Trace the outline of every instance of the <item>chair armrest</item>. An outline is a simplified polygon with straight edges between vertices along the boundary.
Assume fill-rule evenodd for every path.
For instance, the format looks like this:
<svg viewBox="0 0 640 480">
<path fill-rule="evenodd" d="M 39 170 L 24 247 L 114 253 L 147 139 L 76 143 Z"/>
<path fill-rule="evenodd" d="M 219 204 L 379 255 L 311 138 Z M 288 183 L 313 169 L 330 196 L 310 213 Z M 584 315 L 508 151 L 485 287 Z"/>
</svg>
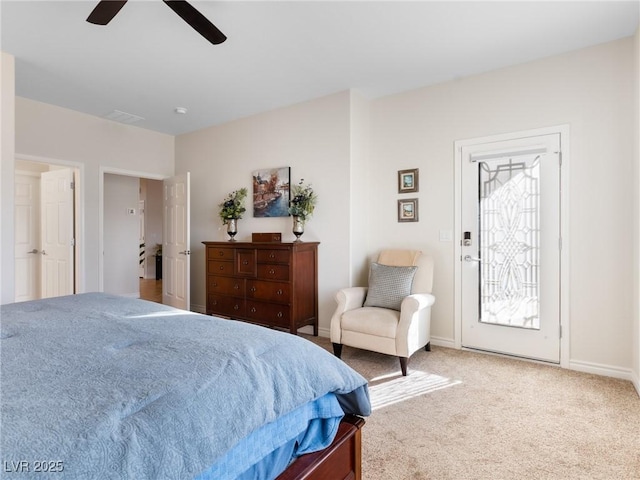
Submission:
<svg viewBox="0 0 640 480">
<path fill-rule="evenodd" d="M 336 294 L 335 299 L 338 304 L 331 319 L 330 330 L 330 335 L 332 343 L 341 343 L 341 315 L 347 311 L 362 307 L 364 303 L 368 289 L 367 287 L 350 287 L 339 290 Z"/>
<path fill-rule="evenodd" d="M 367 287 L 350 287 L 339 290 L 336 295 L 336 300 L 338 305 L 336 313 L 340 310 L 341 314 L 347 311 L 362 307 L 364 303 L 368 289 Z"/>
<path fill-rule="evenodd" d="M 413 294 L 408 296 L 403 299 L 401 306 L 401 311 L 413 312 L 417 311 L 424 308 L 429 307 L 435 303 L 435 297 L 431 294 L 425 293 L 420 294 Z"/>
<path fill-rule="evenodd" d="M 431 294 L 424 293 L 408 295 L 402 302 L 400 316 L 396 337 L 396 347 L 398 356 L 403 356 L 408 357 L 416 350 L 420 348 L 430 340 L 430 317 L 431 307 L 435 302 L 435 297 Z"/>
</svg>

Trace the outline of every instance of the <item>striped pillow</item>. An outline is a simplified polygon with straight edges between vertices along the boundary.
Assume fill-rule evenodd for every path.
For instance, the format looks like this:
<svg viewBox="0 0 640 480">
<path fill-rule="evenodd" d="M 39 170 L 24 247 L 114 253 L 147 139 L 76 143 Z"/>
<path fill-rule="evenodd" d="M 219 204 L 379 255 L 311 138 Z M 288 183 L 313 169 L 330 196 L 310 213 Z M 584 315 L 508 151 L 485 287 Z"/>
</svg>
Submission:
<svg viewBox="0 0 640 480">
<path fill-rule="evenodd" d="M 411 293 L 412 282 L 417 268 L 416 266 L 408 266 L 404 267 L 383 265 L 373 262 L 369 274 L 369 287 L 364 306 L 386 308 L 400 311 L 402 300 Z"/>
</svg>

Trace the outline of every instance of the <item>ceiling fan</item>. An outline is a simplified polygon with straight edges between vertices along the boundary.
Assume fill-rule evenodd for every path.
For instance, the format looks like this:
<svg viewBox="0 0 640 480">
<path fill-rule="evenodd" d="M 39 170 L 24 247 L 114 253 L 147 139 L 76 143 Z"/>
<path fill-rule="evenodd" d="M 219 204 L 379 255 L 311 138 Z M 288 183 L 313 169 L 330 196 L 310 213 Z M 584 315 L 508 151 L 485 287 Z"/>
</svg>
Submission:
<svg viewBox="0 0 640 480">
<path fill-rule="evenodd" d="M 169 7 L 194 29 L 210 42 L 215 45 L 219 44 L 225 41 L 227 37 L 203 15 L 186 1 L 182 0 L 163 0 Z M 101 0 L 93 10 L 87 19 L 88 22 L 99 25 L 107 25 L 123 7 L 127 0 Z"/>
</svg>

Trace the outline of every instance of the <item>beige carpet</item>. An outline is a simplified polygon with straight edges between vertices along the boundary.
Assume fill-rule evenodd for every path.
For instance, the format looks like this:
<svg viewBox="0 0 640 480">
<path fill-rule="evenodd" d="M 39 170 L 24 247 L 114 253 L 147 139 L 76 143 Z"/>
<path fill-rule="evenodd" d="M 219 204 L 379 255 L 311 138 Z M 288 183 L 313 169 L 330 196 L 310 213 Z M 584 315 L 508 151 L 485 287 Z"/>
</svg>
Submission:
<svg viewBox="0 0 640 480">
<path fill-rule="evenodd" d="M 363 428 L 363 476 L 364 480 L 465 479 L 537 479 L 640 480 L 640 399 L 630 382 L 566 370 L 551 366 L 471 352 L 435 347 L 430 352 L 418 351 L 411 357 L 408 377 L 400 376 L 398 359 L 379 354 L 343 347 L 343 360 L 369 380 L 374 411 Z M 329 339 L 307 337 L 331 351 Z"/>
</svg>

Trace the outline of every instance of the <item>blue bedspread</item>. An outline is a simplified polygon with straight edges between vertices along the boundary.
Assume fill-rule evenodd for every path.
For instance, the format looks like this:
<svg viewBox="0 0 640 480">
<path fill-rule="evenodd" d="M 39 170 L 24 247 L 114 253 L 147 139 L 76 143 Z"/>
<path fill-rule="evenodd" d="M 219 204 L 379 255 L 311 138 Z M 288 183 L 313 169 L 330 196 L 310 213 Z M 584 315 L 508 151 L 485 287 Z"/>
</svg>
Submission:
<svg viewBox="0 0 640 480">
<path fill-rule="evenodd" d="M 186 312 L 153 303 L 104 294 L 93 293 L 2 306 L 0 332 L 1 378 L 1 466 L 15 478 L 27 476 L 42 477 L 34 468 L 63 469 L 63 478 L 122 479 L 194 478 L 221 458 L 233 445 L 259 427 L 330 391 L 335 393 L 344 412 L 368 416 L 371 408 L 365 379 L 323 349 L 302 338 L 252 325 Z"/>
</svg>

